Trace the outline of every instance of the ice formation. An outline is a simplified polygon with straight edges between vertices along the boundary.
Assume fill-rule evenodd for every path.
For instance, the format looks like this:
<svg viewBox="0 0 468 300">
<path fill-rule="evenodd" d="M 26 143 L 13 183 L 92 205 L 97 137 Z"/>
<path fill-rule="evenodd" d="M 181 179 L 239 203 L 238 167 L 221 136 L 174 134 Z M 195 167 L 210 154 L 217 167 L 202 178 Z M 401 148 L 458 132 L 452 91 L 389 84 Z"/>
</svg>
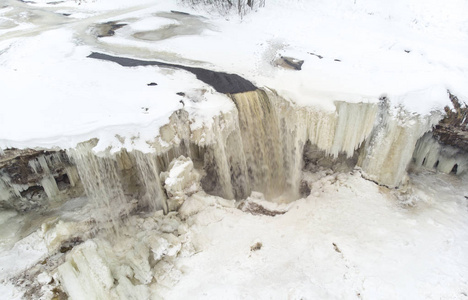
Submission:
<svg viewBox="0 0 468 300">
<path fill-rule="evenodd" d="M 402 182 L 419 138 L 441 118 L 437 113 L 424 117 L 409 114 L 402 108 L 393 108 L 383 99 L 380 104 L 335 102 L 336 110 L 332 112 L 295 105 L 267 89 L 230 95 L 235 105 L 232 110 L 214 117 L 213 121 L 200 127 L 192 127 L 190 117 L 184 109 L 174 112 L 169 123 L 161 127 L 154 140 L 147 142 L 154 152 L 101 149 L 98 140 L 85 142 L 67 152 L 39 156 L 27 162 L 30 173 L 41 174 L 36 183 L 44 192 L 49 204 L 67 196 L 67 189 L 60 190 L 57 184 L 61 174 L 65 174 L 69 183 L 68 190 L 81 184 L 90 199 L 104 211 L 99 215 L 105 219 L 117 220 L 135 209 L 148 209 L 152 211 L 162 209 L 167 212 L 176 209 L 182 203 L 169 205 L 167 198 L 176 199 L 178 192 L 190 187 L 176 187 L 171 180 L 174 166 L 173 160 L 181 155 L 191 159 L 203 175 L 201 185 L 206 192 L 228 199 L 245 199 L 253 191 L 263 192 L 269 200 L 287 193 L 290 199 L 298 198 L 306 144 L 310 143 L 332 161 L 343 155 L 349 158 L 358 155 L 357 167 L 361 167 L 368 178 L 388 187 L 398 187 Z M 2 199 L 3 203 L 28 202 L 23 192 L 32 184 L 13 184 L 11 174 L 3 173 L 0 182 L 2 186 Z M 458 174 L 462 174 L 466 167 L 463 159 L 458 159 Z M 454 164 L 447 170 L 443 158 L 439 169 L 450 172 Z M 420 141 L 418 151 L 422 151 Z"/>
<path fill-rule="evenodd" d="M 157 213 L 152 216 L 144 218 L 132 217 L 127 220 L 118 239 L 108 238 L 103 237 L 91 239 L 75 247 L 67 254 L 66 261 L 58 267 L 58 273 L 64 288 L 72 299 L 149 299 L 158 296 L 157 292 L 158 286 L 169 287 L 174 284 L 180 272 L 174 264 L 174 259 L 177 255 L 184 256 L 194 252 L 193 245 L 186 241 L 184 226 L 174 212 L 164 217 L 161 213 Z"/>
<path fill-rule="evenodd" d="M 413 159 L 416 166 L 436 170 L 444 173 L 463 174 L 468 170 L 468 153 L 452 146 L 442 145 L 433 137 L 432 133 L 426 133 L 418 142 L 413 155 Z"/>
<path fill-rule="evenodd" d="M 179 207 L 183 204 L 187 197 L 195 193 L 200 189 L 199 176 L 198 172 L 194 168 L 193 163 L 190 159 L 180 155 L 180 157 L 172 161 L 169 166 L 168 171 L 161 174 L 161 179 L 164 184 L 164 188 L 168 197 L 168 208 L 172 211 L 177 211 Z"/>
</svg>

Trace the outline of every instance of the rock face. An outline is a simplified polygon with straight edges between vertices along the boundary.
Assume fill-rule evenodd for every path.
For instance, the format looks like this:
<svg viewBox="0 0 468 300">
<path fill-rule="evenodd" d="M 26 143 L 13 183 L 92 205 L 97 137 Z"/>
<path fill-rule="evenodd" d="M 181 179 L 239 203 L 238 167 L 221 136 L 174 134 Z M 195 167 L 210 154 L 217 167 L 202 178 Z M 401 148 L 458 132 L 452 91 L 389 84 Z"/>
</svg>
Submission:
<svg viewBox="0 0 468 300">
<path fill-rule="evenodd" d="M 448 93 L 454 107 L 454 109 L 450 109 L 449 106 L 445 107 L 446 117 L 435 127 L 434 131 L 434 135 L 437 140 L 443 144 L 452 146 L 460 149 L 468 153 L 468 107 L 466 104 L 462 104 L 458 98 L 449 91 Z"/>
</svg>

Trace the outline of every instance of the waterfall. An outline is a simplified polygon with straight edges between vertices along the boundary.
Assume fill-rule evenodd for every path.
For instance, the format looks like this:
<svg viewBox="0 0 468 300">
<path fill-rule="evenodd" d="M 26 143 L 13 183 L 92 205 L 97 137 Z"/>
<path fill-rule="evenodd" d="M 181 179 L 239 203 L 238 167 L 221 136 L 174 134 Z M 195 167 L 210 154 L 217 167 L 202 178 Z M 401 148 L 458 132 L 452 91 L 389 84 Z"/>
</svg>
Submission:
<svg viewBox="0 0 468 300">
<path fill-rule="evenodd" d="M 166 213 L 168 210 L 163 189 L 161 184 L 160 173 L 159 168 L 157 164 L 157 156 L 153 153 L 148 153 L 146 154 L 135 150 L 134 155 L 136 162 L 136 169 L 141 183 L 143 183 L 144 193 L 141 198 L 142 203 L 152 211 L 163 209 Z"/>
<path fill-rule="evenodd" d="M 265 193 L 268 196 L 275 196 L 283 192 L 285 188 L 285 173 L 283 163 L 282 143 L 280 136 L 277 116 L 274 108 L 270 100 L 265 92 L 261 90 L 257 90 L 252 92 L 248 92 L 230 95 L 235 103 L 239 113 L 239 121 L 242 139 L 242 143 L 238 149 L 231 149 L 231 151 L 236 151 L 243 150 L 246 162 L 248 179 L 251 189 Z"/>
<path fill-rule="evenodd" d="M 92 152 L 92 148 L 94 144 L 88 143 L 84 143 L 69 151 L 69 153 L 76 165 L 87 196 L 94 204 L 97 210 L 95 214 L 96 221 L 100 222 L 111 221 L 115 229 L 118 227 L 118 222 L 123 215 L 127 215 L 130 211 L 130 202 L 125 195 L 124 192 L 119 169 L 124 170 L 131 167 L 130 161 L 121 160 L 120 168 L 118 168 L 117 161 L 111 157 L 99 157 Z"/>
<path fill-rule="evenodd" d="M 207 193 L 229 199 L 245 199 L 254 191 L 262 192 L 268 200 L 291 201 L 299 198 L 305 156 L 316 161 L 321 155 L 328 165 L 353 158 L 347 161 L 348 167 L 359 166 L 366 177 L 388 187 L 397 187 L 401 184 L 415 149 L 415 159 L 418 165 L 439 162 L 438 169 L 451 173 L 457 164 L 456 173 L 461 173 L 467 168 L 462 159 L 450 160 L 443 150 L 433 150 L 426 139 L 418 141 L 441 117 L 437 115 L 422 117 L 408 113 L 402 108 L 391 108 L 387 100 L 383 99 L 380 103 L 352 103 L 335 101 L 335 111 L 325 111 L 312 107 L 297 106 L 293 101 L 282 98 L 273 90 L 258 90 L 228 95 L 236 106 L 221 112 L 208 122 L 193 127 L 193 116 L 183 109 L 174 112 L 165 125 L 155 130 L 154 139 L 146 141 L 152 152 L 123 148 L 116 151 L 103 147 L 98 140 L 91 140 L 65 152 L 36 155 L 24 160 L 29 173 L 34 175 L 25 182 L 14 182 L 4 169 L 0 169 L 0 204 L 7 206 L 16 203 L 15 210 L 35 200 L 28 208 L 46 206 L 54 201 L 66 200 L 70 196 L 79 196 L 80 186 L 96 207 L 96 219 L 100 222 L 111 222 L 115 226 L 132 211 L 170 210 L 161 178 L 161 173 L 166 172 L 172 161 L 181 156 L 190 157 L 201 176 L 201 186 Z"/>
</svg>

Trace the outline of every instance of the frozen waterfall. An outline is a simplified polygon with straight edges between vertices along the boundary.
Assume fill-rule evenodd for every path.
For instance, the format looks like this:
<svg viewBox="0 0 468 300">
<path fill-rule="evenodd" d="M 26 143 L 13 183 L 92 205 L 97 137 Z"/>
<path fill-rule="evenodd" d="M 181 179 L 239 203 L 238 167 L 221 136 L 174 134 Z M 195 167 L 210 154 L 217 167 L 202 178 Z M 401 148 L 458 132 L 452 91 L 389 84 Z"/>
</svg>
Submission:
<svg viewBox="0 0 468 300">
<path fill-rule="evenodd" d="M 466 170 L 466 159 L 459 159 L 448 150 L 429 143 L 427 137 L 420 139 L 441 118 L 437 114 L 425 117 L 410 114 L 400 107 L 392 108 L 385 97 L 378 103 L 352 103 L 337 101 L 335 111 L 324 111 L 310 107 L 301 107 L 279 96 L 274 90 L 258 90 L 229 95 L 236 107 L 214 117 L 213 122 L 192 129 L 189 114 L 183 109 L 173 113 L 168 124 L 161 127 L 152 141 L 148 141 L 154 152 L 129 151 L 122 149 L 116 152 L 111 150 L 95 151 L 98 140 L 91 140 L 65 152 L 45 155 L 40 153 L 26 164 L 33 174 L 41 173 L 35 184 L 16 182 L 4 170 L 1 175 L 2 203 L 27 202 L 32 198 L 24 191 L 36 186 L 45 192 L 41 202 L 67 198 L 67 193 L 59 189 L 59 180 L 64 173 L 71 187 L 81 185 L 89 198 L 93 200 L 99 212 L 96 218 L 116 222 L 133 211 L 152 211 L 162 209 L 167 213 L 170 209 L 160 175 L 168 170 L 170 163 L 181 155 L 191 158 L 202 177 L 201 182 L 202 188 L 208 193 L 228 199 L 245 199 L 254 191 L 263 192 L 269 200 L 282 196 L 290 201 L 298 198 L 301 181 L 301 173 L 308 155 L 325 157 L 332 162 L 337 160 L 339 156 L 358 157 L 353 163 L 362 170 L 364 176 L 382 185 L 397 188 L 403 181 L 413 155 L 417 164 L 434 166 L 438 162 L 437 169 L 450 173 L 456 163 L 458 168 L 455 173 L 460 174 Z M 305 152 L 305 144 L 312 145 L 317 153 L 311 154 L 310 146 Z"/>
</svg>

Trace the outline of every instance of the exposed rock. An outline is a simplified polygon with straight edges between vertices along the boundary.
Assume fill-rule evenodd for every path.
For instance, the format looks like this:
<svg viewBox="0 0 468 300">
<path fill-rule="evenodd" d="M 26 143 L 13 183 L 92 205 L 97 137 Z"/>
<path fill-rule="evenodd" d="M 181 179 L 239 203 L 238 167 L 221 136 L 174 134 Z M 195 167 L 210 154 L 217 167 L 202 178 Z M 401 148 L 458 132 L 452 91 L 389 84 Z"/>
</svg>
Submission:
<svg viewBox="0 0 468 300">
<path fill-rule="evenodd" d="M 191 15 L 189 13 L 180 11 L 172 10 L 171 9 L 171 13 L 185 15 Z"/>
<path fill-rule="evenodd" d="M 307 182 L 302 180 L 299 188 L 299 192 L 302 198 L 305 198 L 309 196 L 311 192 L 311 190 Z"/>
<path fill-rule="evenodd" d="M 19 184 L 27 184 L 32 181 L 36 181 L 40 174 L 34 172 L 33 173 L 28 161 L 35 159 L 40 156 L 46 153 L 45 151 L 39 151 L 31 149 L 20 150 L 13 148 L 4 150 L 4 154 L 0 156 L 0 172 L 8 174 L 10 178 L 12 183 Z M 42 173 L 42 169 L 37 170 Z"/>
<path fill-rule="evenodd" d="M 248 212 L 254 215 L 261 215 L 272 216 L 281 215 L 285 213 L 286 212 L 281 211 L 269 210 L 259 204 L 252 202 L 247 201 L 243 201 L 239 206 L 238 208 L 244 212 Z"/>
<path fill-rule="evenodd" d="M 297 70 L 301 70 L 301 68 L 304 62 L 304 60 L 300 60 L 295 58 L 283 56 L 280 56 L 279 58 L 275 60 L 274 64 L 277 66 L 278 66 L 289 69 Z"/>
<path fill-rule="evenodd" d="M 110 21 L 108 22 L 96 25 L 97 35 L 98 38 L 107 37 L 113 36 L 115 33 L 115 31 L 127 25 L 128 24 L 120 23 L 116 22 L 118 21 Z"/>
<path fill-rule="evenodd" d="M 310 55 L 318 57 L 320 59 L 321 59 L 323 58 L 324 57 L 318 54 L 313 53 L 309 53 Z"/>
<path fill-rule="evenodd" d="M 261 249 L 263 245 L 261 242 L 257 242 L 253 245 L 252 245 L 250 249 L 252 250 L 250 251 L 257 251 Z"/>
<path fill-rule="evenodd" d="M 288 210 L 288 205 L 283 205 L 270 202 L 266 201 L 263 194 L 258 192 L 252 192 L 251 196 L 244 200 L 240 202 L 237 207 L 239 210 L 250 213 L 253 215 L 264 215 L 273 217 L 273 216 L 285 214 Z"/>
<path fill-rule="evenodd" d="M 452 109 L 447 106 L 445 108 L 446 116 L 435 128 L 433 132 L 436 139 L 443 144 L 452 146 L 468 152 L 468 107 L 466 103 L 461 103 L 459 99 L 448 91 L 449 96 L 454 108 Z"/>
</svg>

